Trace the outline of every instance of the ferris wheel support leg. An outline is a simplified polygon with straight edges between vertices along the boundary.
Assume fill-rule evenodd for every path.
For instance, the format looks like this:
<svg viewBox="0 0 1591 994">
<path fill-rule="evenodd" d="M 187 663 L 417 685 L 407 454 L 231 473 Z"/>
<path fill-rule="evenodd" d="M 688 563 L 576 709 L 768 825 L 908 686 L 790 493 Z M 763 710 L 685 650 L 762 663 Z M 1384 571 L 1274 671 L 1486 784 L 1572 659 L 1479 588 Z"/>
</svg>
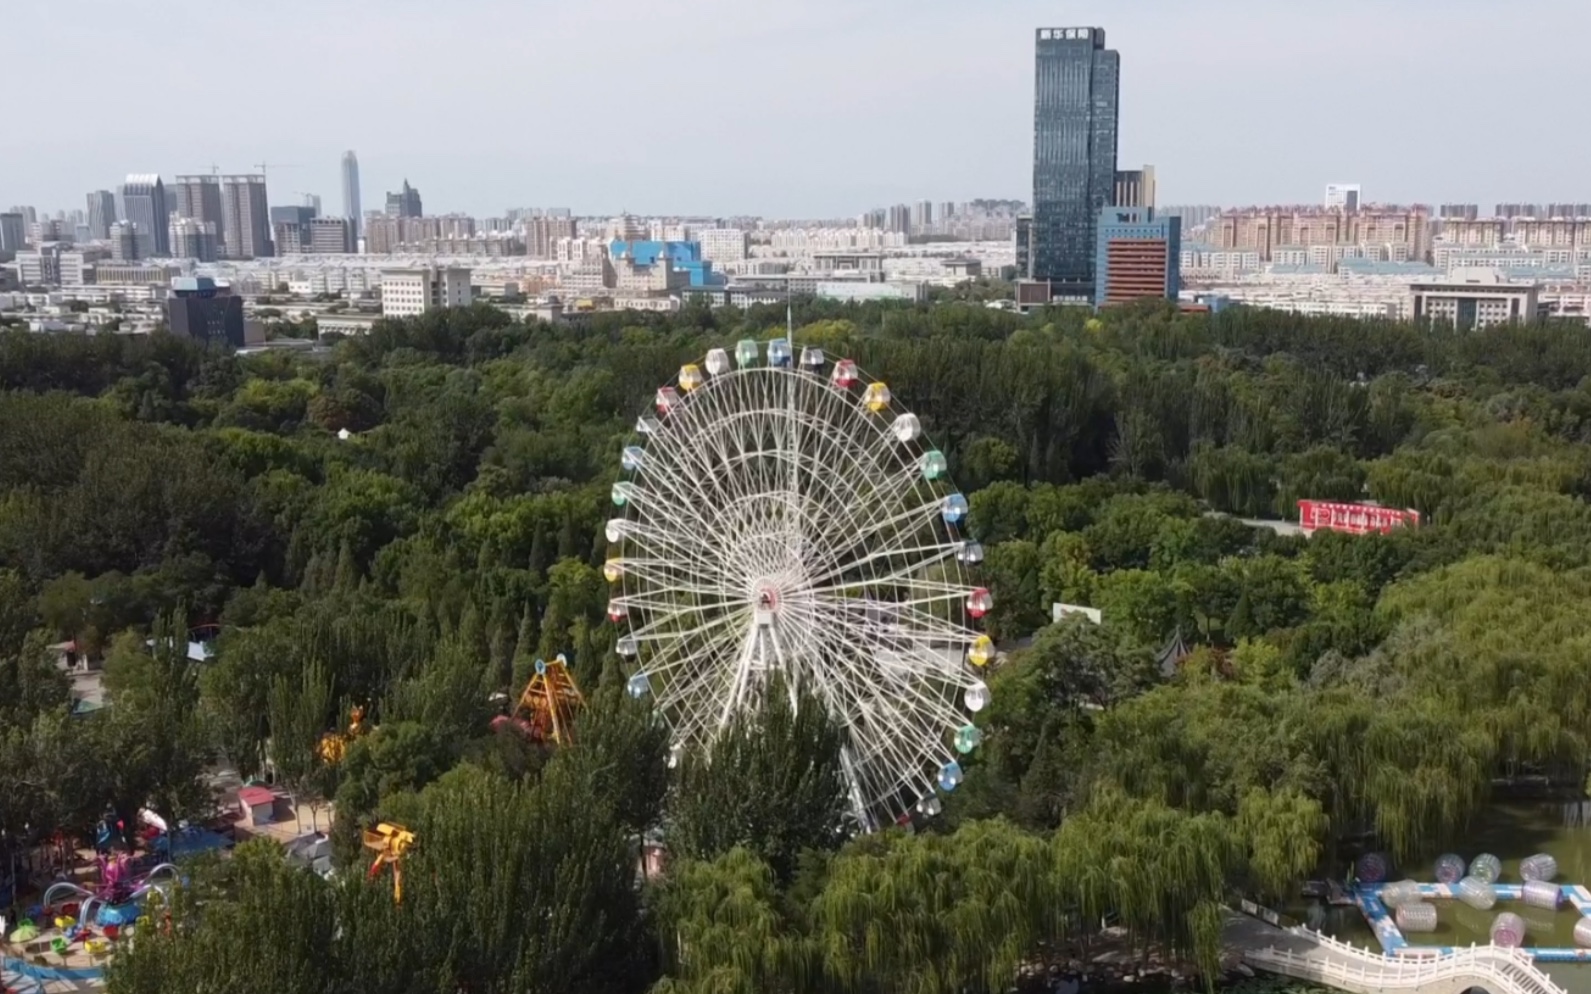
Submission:
<svg viewBox="0 0 1591 994">
<path fill-rule="evenodd" d="M 876 831 L 878 826 L 870 814 L 863 796 L 851 746 L 847 744 L 841 748 L 840 757 L 842 770 L 847 782 L 849 798 L 854 816 L 861 831 L 865 833 Z"/>
<path fill-rule="evenodd" d="M 783 673 L 788 703 L 793 716 L 797 711 L 799 699 L 799 689 L 794 673 Z M 781 643 L 776 626 L 769 626 L 767 630 L 768 638 L 773 644 L 773 654 L 775 659 L 782 659 L 791 658 L 787 653 L 787 647 Z M 762 661 L 762 667 L 766 672 L 767 664 L 764 647 L 764 657 Z"/>
<path fill-rule="evenodd" d="M 759 625 L 753 625 L 749 630 L 738 657 L 730 691 L 725 699 L 718 723 L 718 730 L 723 731 L 741 705 L 747 690 L 751 670 L 755 664 L 761 642 Z"/>
</svg>

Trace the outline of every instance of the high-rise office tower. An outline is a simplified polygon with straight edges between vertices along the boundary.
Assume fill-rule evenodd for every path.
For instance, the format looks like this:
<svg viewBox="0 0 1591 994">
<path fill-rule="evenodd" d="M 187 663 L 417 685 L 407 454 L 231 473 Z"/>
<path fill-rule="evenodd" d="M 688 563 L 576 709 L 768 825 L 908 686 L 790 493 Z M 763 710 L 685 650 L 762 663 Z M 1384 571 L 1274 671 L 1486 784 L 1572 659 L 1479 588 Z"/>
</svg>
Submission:
<svg viewBox="0 0 1591 994">
<path fill-rule="evenodd" d="M 118 220 L 114 193 L 107 190 L 91 191 L 87 196 L 87 222 L 89 230 L 89 237 L 96 240 L 103 240 L 109 237 L 109 227 Z"/>
<path fill-rule="evenodd" d="M 225 222 L 220 231 L 227 258 L 239 260 L 272 256 L 270 219 L 264 174 L 224 176 L 220 178 Z"/>
<path fill-rule="evenodd" d="M 362 207 L 360 193 L 358 160 L 354 151 L 349 149 L 342 156 L 342 200 L 343 216 L 348 219 L 351 237 L 355 247 L 361 234 Z"/>
<path fill-rule="evenodd" d="M 24 215 L 18 211 L 0 213 L 0 251 L 15 253 L 25 249 L 27 228 Z"/>
<path fill-rule="evenodd" d="M 1343 211 L 1349 213 L 1357 212 L 1361 204 L 1362 192 L 1362 186 L 1357 183 L 1333 183 L 1327 184 L 1323 201 L 1325 209 Z"/>
<path fill-rule="evenodd" d="M 308 226 L 309 238 L 309 252 L 316 254 L 344 254 L 351 251 L 348 219 L 338 217 L 318 217 L 311 220 Z"/>
<path fill-rule="evenodd" d="M 157 257 L 169 256 L 169 209 L 164 185 L 159 174 L 130 174 L 121 188 L 119 219 L 136 225 L 139 236 L 147 238 L 148 254 Z"/>
<path fill-rule="evenodd" d="M 177 216 L 212 225 L 218 248 L 225 244 L 227 232 L 220 177 L 216 175 L 180 175 L 175 178 L 174 190 L 176 205 L 175 212 Z M 173 255 L 177 254 L 173 244 Z"/>
<path fill-rule="evenodd" d="M 317 217 L 315 209 L 309 206 L 288 206 L 270 207 L 269 216 L 273 235 L 275 255 L 282 256 L 302 254 L 311 251 L 311 239 L 310 222 Z"/>
<path fill-rule="evenodd" d="M 138 225 L 134 222 L 124 220 L 112 224 L 109 228 L 108 237 L 111 243 L 112 260 L 118 262 L 136 261 L 147 256 L 147 249 L 152 244 L 148 234 L 140 231 Z"/>
<path fill-rule="evenodd" d="M 1155 174 L 1153 165 L 1146 165 L 1137 170 L 1118 170 L 1116 174 L 1114 197 L 1111 206 L 1143 208 L 1155 208 Z"/>
<path fill-rule="evenodd" d="M 174 216 L 170 224 L 170 244 L 173 257 L 181 259 L 190 259 L 200 262 L 213 262 L 217 260 L 219 241 L 216 234 L 214 222 L 195 220 L 189 216 Z"/>
<path fill-rule="evenodd" d="M 1118 52 L 1105 48 L 1105 31 L 1100 28 L 1041 28 L 1036 31 L 1033 200 L 1027 256 L 1030 278 L 1050 281 L 1054 296 L 1092 298 L 1096 249 L 1095 235 L 1100 212 L 1115 195 L 1120 68 Z"/>
<path fill-rule="evenodd" d="M 421 199 L 419 191 L 411 187 L 405 178 L 401 191 L 396 193 L 388 192 L 386 200 L 386 214 L 391 217 L 406 218 L 415 218 L 423 216 Z"/>
</svg>

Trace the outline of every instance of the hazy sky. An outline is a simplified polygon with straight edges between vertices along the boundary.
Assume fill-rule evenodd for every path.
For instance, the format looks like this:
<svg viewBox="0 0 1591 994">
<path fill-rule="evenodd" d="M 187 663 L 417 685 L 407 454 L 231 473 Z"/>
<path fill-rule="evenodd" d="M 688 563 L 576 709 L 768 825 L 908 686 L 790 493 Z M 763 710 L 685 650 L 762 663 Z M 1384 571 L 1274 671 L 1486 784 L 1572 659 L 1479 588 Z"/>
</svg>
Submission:
<svg viewBox="0 0 1591 994">
<path fill-rule="evenodd" d="M 841 216 L 891 202 L 1027 196 L 1030 189 L 1033 28 L 1102 25 L 1123 66 L 1120 165 L 1156 164 L 1162 203 L 1262 203 L 1316 201 L 1326 181 L 1361 181 L 1368 200 L 1591 200 L 1591 65 L 1583 46 L 1591 28 L 1589 0 L 1330 0 L 630 0 L 2 0 L 8 126 L 0 130 L 0 206 L 82 207 L 86 190 L 111 187 L 129 172 L 247 171 L 266 160 L 273 203 L 293 202 L 295 190 L 320 193 L 328 210 L 340 209 L 339 155 L 357 150 L 367 210 L 407 176 L 422 192 L 427 213 L 496 214 L 511 206 L 562 205 L 581 213 L 632 212 Z"/>
</svg>

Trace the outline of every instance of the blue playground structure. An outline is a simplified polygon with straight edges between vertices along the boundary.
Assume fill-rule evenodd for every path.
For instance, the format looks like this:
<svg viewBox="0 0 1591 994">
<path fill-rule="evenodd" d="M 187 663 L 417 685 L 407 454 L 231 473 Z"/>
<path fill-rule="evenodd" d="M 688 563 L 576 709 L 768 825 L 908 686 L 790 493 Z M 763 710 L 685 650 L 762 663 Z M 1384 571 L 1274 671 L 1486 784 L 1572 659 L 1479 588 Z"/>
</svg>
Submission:
<svg viewBox="0 0 1591 994">
<path fill-rule="evenodd" d="M 1412 946 L 1398 926 L 1392 912 L 1381 900 L 1382 893 L 1397 884 L 1381 883 L 1358 883 L 1351 888 L 1352 899 L 1374 932 L 1385 953 L 1392 956 L 1409 955 L 1429 955 L 1434 951 L 1449 953 L 1457 951 L 1454 947 Z M 1591 962 L 1591 948 L 1522 946 L 1522 950 L 1540 962 Z M 1572 905 L 1584 921 L 1591 920 L 1591 892 L 1582 885 L 1558 885 L 1561 903 Z M 1457 900 L 1459 896 L 1458 884 L 1418 883 L 1417 888 L 1420 899 L 1429 901 Z M 1488 884 L 1497 902 L 1518 902 L 1523 900 L 1524 884 Z"/>
</svg>

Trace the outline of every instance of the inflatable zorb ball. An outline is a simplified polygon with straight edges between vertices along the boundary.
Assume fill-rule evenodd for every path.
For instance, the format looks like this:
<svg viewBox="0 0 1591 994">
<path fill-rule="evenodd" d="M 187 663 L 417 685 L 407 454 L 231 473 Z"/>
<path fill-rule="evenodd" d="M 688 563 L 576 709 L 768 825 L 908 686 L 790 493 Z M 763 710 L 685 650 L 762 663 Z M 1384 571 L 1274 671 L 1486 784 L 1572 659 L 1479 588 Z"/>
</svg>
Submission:
<svg viewBox="0 0 1591 994">
<path fill-rule="evenodd" d="M 1420 895 L 1417 882 L 1410 880 L 1403 880 L 1384 886 L 1378 895 L 1382 904 L 1389 909 L 1398 909 L 1405 905 L 1416 903 L 1420 900 Z"/>
<path fill-rule="evenodd" d="M 1356 865 L 1357 875 L 1361 881 L 1372 884 L 1385 882 L 1389 874 L 1389 863 L 1386 857 L 1379 853 L 1367 853 L 1359 857 Z"/>
<path fill-rule="evenodd" d="M 1557 864 L 1555 858 L 1549 854 L 1539 853 L 1526 858 L 1521 862 L 1520 873 L 1523 880 L 1528 881 L 1549 881 L 1555 878 L 1557 874 Z"/>
<path fill-rule="evenodd" d="M 1466 873 L 1466 863 L 1462 856 L 1452 853 L 1447 853 L 1438 857 L 1434 866 L 1434 874 L 1436 881 L 1442 884 L 1456 884 Z"/>
<path fill-rule="evenodd" d="M 1578 946 L 1591 947 L 1591 918 L 1582 917 L 1575 925 L 1573 931 L 1573 939 Z"/>
<path fill-rule="evenodd" d="M 1519 915 L 1511 912 L 1503 912 L 1494 919 L 1490 931 L 1492 945 L 1508 947 L 1517 947 L 1522 946 L 1526 932 L 1525 923 Z"/>
<path fill-rule="evenodd" d="M 1466 876 L 1459 881 L 1456 889 L 1458 899 L 1471 908 L 1484 911 L 1493 908 L 1496 902 L 1496 895 L 1492 885 L 1472 876 Z"/>
<path fill-rule="evenodd" d="M 1530 907 L 1557 911 L 1561 901 L 1561 891 L 1558 885 L 1542 880 L 1529 880 L 1523 885 L 1522 901 Z"/>
<path fill-rule="evenodd" d="M 1413 902 L 1397 908 L 1395 918 L 1398 928 L 1405 933 L 1427 933 L 1436 931 L 1438 921 L 1437 908 L 1432 904 L 1423 902 Z"/>
<path fill-rule="evenodd" d="M 1496 883 L 1501 873 L 1501 862 L 1494 854 L 1484 853 L 1474 858 L 1469 867 L 1469 875 L 1487 884 Z"/>
</svg>

